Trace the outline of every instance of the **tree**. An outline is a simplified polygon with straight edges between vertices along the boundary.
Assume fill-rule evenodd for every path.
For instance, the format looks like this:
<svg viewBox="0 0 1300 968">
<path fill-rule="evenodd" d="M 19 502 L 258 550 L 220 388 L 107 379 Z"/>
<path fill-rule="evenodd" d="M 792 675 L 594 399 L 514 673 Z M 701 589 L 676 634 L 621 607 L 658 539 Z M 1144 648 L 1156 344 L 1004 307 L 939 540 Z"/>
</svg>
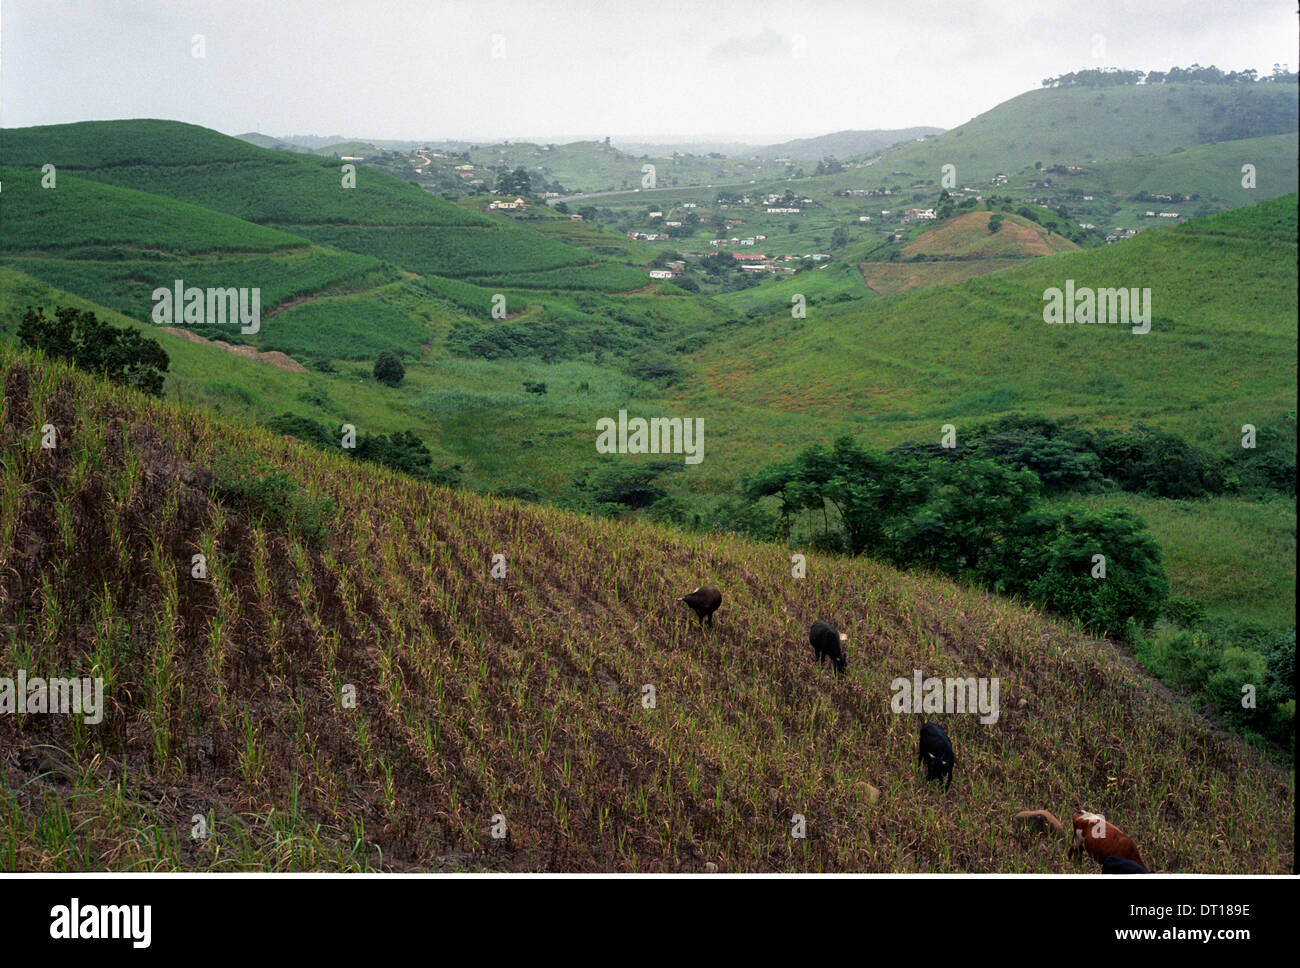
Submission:
<svg viewBox="0 0 1300 968">
<path fill-rule="evenodd" d="M 130 328 L 118 328 L 99 321 L 94 313 L 72 307 L 58 307 L 52 320 L 40 310 L 29 307 L 23 315 L 17 334 L 24 345 L 40 350 L 48 356 L 64 360 L 118 384 L 136 389 L 153 396 L 161 396 L 169 357 L 159 344 Z"/>
<path fill-rule="evenodd" d="M 374 365 L 373 374 L 376 380 L 394 388 L 403 381 L 405 374 L 404 366 L 398 354 L 392 351 L 383 351 L 377 357 Z"/>
</svg>

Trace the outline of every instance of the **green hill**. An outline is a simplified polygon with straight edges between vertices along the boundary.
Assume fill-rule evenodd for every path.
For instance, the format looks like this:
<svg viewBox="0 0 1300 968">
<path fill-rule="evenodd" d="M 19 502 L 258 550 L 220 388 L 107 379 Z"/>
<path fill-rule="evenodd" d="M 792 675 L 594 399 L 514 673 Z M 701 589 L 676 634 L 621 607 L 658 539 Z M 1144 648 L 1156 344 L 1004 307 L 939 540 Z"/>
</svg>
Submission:
<svg viewBox="0 0 1300 968">
<path fill-rule="evenodd" d="M 861 561 L 811 554 L 806 579 L 792 579 L 786 548 L 586 518 L 434 488 L 168 402 L 146 400 L 0 344 L 0 666 L 36 676 L 103 676 L 103 722 L 88 729 L 79 716 L 0 716 L 0 862 L 12 870 L 372 870 L 764 871 L 1053 872 L 1095 870 L 1067 860 L 1063 840 L 1015 833 L 1011 816 L 1021 808 L 1096 809 L 1135 838 L 1149 864 L 1177 873 L 1288 873 L 1294 865 L 1294 775 L 1199 718 L 1135 670 L 1121 652 L 1008 602 Z M 890 713 L 895 678 L 924 675 L 996 677 L 1001 687 L 997 723 L 947 716 L 959 764 L 949 792 L 924 782 L 915 762 L 919 716 Z M 832 618 L 848 636 L 849 673 L 840 678 L 813 663 L 806 628 L 815 617 Z M 675 599 L 704 579 L 724 589 L 715 629 L 702 629 Z M 40 446 L 46 422 L 60 435 L 53 451 Z M 206 817 L 208 837 L 191 837 L 195 813 Z M 494 553 L 505 554 L 505 577 L 491 577 Z M 193 578 L 194 554 L 205 555 L 207 577 Z"/>
<path fill-rule="evenodd" d="M 885 443 L 937 437 L 939 425 L 952 420 L 976 420 L 1026 408 L 1061 417 L 1075 415 L 1089 425 L 1124 425 L 1143 419 L 1215 448 L 1231 447 L 1248 413 L 1263 423 L 1280 423 L 1295 404 L 1295 258 L 1296 197 L 1291 196 L 1175 228 L 1147 231 L 1123 243 L 1040 258 L 966 282 L 876 300 L 823 303 L 804 320 L 791 321 L 788 308 L 698 354 L 696 375 L 683 397 L 696 407 L 726 406 L 712 469 L 724 480 L 736 472 L 725 465 L 732 454 L 744 462 L 775 458 L 791 449 L 844 430 Z M 1067 328 L 1043 323 L 1044 291 L 1069 279 L 1079 287 L 1151 287 L 1154 308 L 1151 334 L 1137 337 L 1122 327 Z"/>
<path fill-rule="evenodd" d="M 764 157 L 816 162 L 830 156 L 842 159 L 873 153 L 897 144 L 940 134 L 943 129 L 934 127 L 912 127 L 903 129 L 869 130 L 847 130 L 810 138 L 803 138 L 766 146 L 754 152 Z"/>
<path fill-rule="evenodd" d="M 954 164 L 959 184 L 972 184 L 1035 166 L 1082 165 L 1164 154 L 1195 145 L 1296 132 L 1297 128 L 1297 91 L 1294 85 L 1263 83 L 1244 85 L 1179 83 L 1105 88 L 1051 88 L 1026 92 L 938 136 L 888 150 L 879 164 L 885 174 L 900 170 L 924 178 L 937 178 L 943 164 Z M 1224 172 L 1225 183 L 1234 176 L 1239 181 L 1239 172 Z"/>
<path fill-rule="evenodd" d="M 277 150 L 302 152 L 308 150 L 298 145 L 256 132 L 249 132 L 234 136 L 238 139 L 259 147 Z"/>
</svg>

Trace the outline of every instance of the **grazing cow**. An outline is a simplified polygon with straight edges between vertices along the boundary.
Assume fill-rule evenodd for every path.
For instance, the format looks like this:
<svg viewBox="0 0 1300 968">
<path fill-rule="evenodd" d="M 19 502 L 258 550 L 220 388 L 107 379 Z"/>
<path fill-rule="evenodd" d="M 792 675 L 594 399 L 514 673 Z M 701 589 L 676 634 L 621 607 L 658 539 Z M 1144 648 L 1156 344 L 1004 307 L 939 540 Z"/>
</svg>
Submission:
<svg viewBox="0 0 1300 968">
<path fill-rule="evenodd" d="M 693 610 L 698 617 L 702 626 L 707 618 L 711 628 L 713 624 L 713 614 L 720 606 L 722 599 L 721 593 L 717 588 L 710 586 L 702 586 L 680 599 Z"/>
<path fill-rule="evenodd" d="M 950 787 L 953 769 L 955 764 L 955 757 L 951 743 L 944 729 L 936 724 L 927 721 L 921 728 L 918 756 L 918 763 L 924 762 L 927 768 L 927 780 L 943 780 L 946 775 L 945 791 Z"/>
<path fill-rule="evenodd" d="M 1146 867 L 1133 840 L 1120 829 L 1106 821 L 1103 816 L 1081 810 L 1073 815 L 1073 838 L 1067 852 L 1070 857 L 1079 857 L 1084 850 L 1098 862 L 1103 864 L 1108 857 L 1119 857 Z"/>
<path fill-rule="evenodd" d="M 845 674 L 847 667 L 847 662 L 842 645 L 846 640 L 846 636 L 838 632 L 836 628 L 824 621 L 817 621 L 811 626 L 810 639 L 818 664 L 822 663 L 826 658 L 830 659 L 838 674 Z"/>
<path fill-rule="evenodd" d="M 1123 857 L 1113 855 L 1106 857 L 1102 865 L 1102 874 L 1109 874 L 1124 875 L 1131 874 L 1150 874 L 1149 870 L 1137 862 Z"/>
</svg>

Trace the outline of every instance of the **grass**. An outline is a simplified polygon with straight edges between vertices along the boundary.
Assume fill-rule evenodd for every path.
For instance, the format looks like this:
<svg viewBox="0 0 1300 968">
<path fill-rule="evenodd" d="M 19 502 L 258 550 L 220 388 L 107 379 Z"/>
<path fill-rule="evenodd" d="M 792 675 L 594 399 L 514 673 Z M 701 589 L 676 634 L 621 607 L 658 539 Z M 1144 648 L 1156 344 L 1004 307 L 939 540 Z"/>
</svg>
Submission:
<svg viewBox="0 0 1300 968">
<path fill-rule="evenodd" d="M 1010 835 L 1016 809 L 1090 807 L 1125 827 L 1156 866 L 1191 873 L 1289 872 L 1294 862 L 1294 776 L 1152 687 L 1123 654 L 1021 607 L 923 575 L 906 575 L 868 561 L 811 555 L 806 579 L 793 579 L 785 548 L 599 520 L 431 487 L 178 405 L 146 398 L 0 346 L 0 484 L 8 496 L 0 520 L 0 664 L 37 671 L 87 668 L 108 640 L 118 642 L 104 724 L 93 730 L 61 717 L 0 718 L 5 747 L 20 754 L 0 770 L 0 860 L 17 869 L 438 869 L 689 871 L 714 862 L 724 871 L 1071 871 L 1062 843 Z M 918 667 L 937 675 L 998 675 L 1003 714 L 995 727 L 951 716 L 959 767 L 948 795 L 923 782 L 915 766 L 916 718 L 889 714 L 892 681 Z M 248 454 L 338 506 L 320 546 L 214 500 L 194 476 L 229 454 Z M 805 632 L 814 617 L 831 617 L 849 637 L 850 673 L 841 679 L 814 667 Z M 704 579 L 724 589 L 717 628 L 701 631 L 675 598 Z M 196 548 L 211 548 L 209 581 L 192 580 L 185 569 Z M 63 444 L 52 453 L 38 446 L 42 421 L 61 426 Z M 214 817 L 212 838 L 192 838 L 194 814 Z M 792 814 L 807 817 L 807 839 L 790 838 Z M 508 837 L 496 841 L 489 831 L 495 814 L 506 817 Z M 506 577 L 491 578 L 491 554 L 506 555 Z M 640 702 L 645 683 L 657 687 L 653 710 Z M 355 709 L 342 703 L 343 685 L 355 686 Z"/>
<path fill-rule="evenodd" d="M 1206 604 L 1207 616 L 1240 623 L 1262 624 L 1279 630 L 1295 626 L 1295 502 L 1280 496 L 1257 499 L 1224 497 L 1201 501 L 1174 501 L 1127 493 L 1071 498 L 1095 509 L 1119 505 L 1138 512 L 1164 552 L 1173 596 L 1193 598 Z"/>
</svg>

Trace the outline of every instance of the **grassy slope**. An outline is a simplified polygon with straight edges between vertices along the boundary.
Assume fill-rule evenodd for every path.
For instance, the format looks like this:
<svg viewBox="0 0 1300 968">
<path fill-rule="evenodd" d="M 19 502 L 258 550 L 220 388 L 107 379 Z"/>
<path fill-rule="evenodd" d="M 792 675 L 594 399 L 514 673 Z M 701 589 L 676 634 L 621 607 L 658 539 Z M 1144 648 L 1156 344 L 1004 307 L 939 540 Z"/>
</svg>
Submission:
<svg viewBox="0 0 1300 968">
<path fill-rule="evenodd" d="M 1011 835 L 1010 815 L 1023 807 L 1098 809 L 1136 838 L 1148 861 L 1169 871 L 1285 873 L 1293 866 L 1294 778 L 1235 739 L 1211 730 L 1109 648 L 1009 603 L 869 563 L 813 556 L 806 579 L 792 579 L 784 549 L 597 521 L 430 488 L 167 403 L 148 401 L 0 346 L 0 669 L 105 675 L 108 713 L 98 729 L 57 717 L 0 717 L 0 867 L 21 869 L 464 868 L 624 870 L 830 871 L 1070 871 L 1062 841 Z M 921 781 L 915 763 L 916 717 L 889 715 L 890 681 L 921 667 L 927 674 L 999 676 L 1003 716 L 994 727 L 951 716 L 959 767 L 948 795 Z M 195 482 L 220 454 L 257 453 L 338 506 L 321 545 L 305 544 L 213 502 Z M 812 664 L 805 629 L 815 617 L 834 619 L 849 636 L 850 674 L 841 680 Z M 703 579 L 717 582 L 726 596 L 715 631 L 701 631 L 673 599 Z M 209 554 L 209 580 L 188 578 L 191 554 Z M 194 812 L 211 816 L 209 840 L 189 838 Z M 509 839 L 496 843 L 487 833 L 495 813 L 507 817 Z M 59 427 L 60 447 L 40 448 L 42 423 Z M 507 555 L 506 578 L 487 575 L 493 553 Z M 807 817 L 807 839 L 790 838 L 792 813 Z M 340 708 L 342 685 L 357 687 L 357 709 Z M 656 686 L 656 709 L 642 709 L 642 685 Z"/>
<path fill-rule="evenodd" d="M 12 340 L 25 307 L 74 305 L 94 311 L 115 326 L 134 326 L 162 343 L 172 360 L 167 380 L 169 396 L 259 423 L 286 411 L 334 426 L 351 422 L 363 433 L 389 433 L 413 428 L 441 463 L 462 462 L 470 485 L 484 490 L 524 484 L 555 495 L 591 460 L 595 421 L 624 407 L 650 413 L 661 407 L 657 388 L 626 374 L 612 357 L 599 364 L 587 360 L 465 359 L 450 354 L 441 346 L 453 321 L 464 318 L 484 291 L 463 284 L 463 307 L 431 297 L 430 278 L 369 291 L 368 297 L 327 298 L 305 303 L 265 322 L 260 346 L 295 351 L 325 343 L 336 357 L 337 373 L 292 373 L 240 358 L 214 347 L 200 346 L 14 270 L 0 266 L 0 341 Z M 648 294 L 627 297 L 584 295 L 580 297 L 648 316 L 670 331 L 697 332 L 717 325 L 727 314 L 707 302 Z M 389 389 L 371 378 L 371 360 L 348 361 L 345 356 L 383 346 L 403 350 L 421 330 L 426 343 L 422 358 L 407 361 L 406 379 L 399 388 Z M 549 393 L 540 397 L 522 391 L 523 380 L 547 383 Z M 387 314 L 406 309 L 403 325 L 395 326 Z M 535 307 L 519 319 L 539 317 Z M 521 305 L 511 296 L 511 312 Z"/>
<path fill-rule="evenodd" d="M 879 166 L 886 173 L 897 170 L 924 177 L 936 177 L 942 164 L 955 164 L 959 185 L 974 184 L 1000 173 L 1010 174 L 1035 163 L 1076 165 L 1164 154 L 1193 145 L 1222 140 L 1220 115 L 1257 117 L 1256 134 L 1270 135 L 1296 131 L 1297 92 L 1295 86 L 1264 84 L 1241 87 L 1229 85 L 1175 84 L 1151 87 L 1136 86 L 1105 89 L 1067 88 L 1028 91 L 934 138 L 888 150 Z M 1275 130 L 1258 130 L 1269 125 Z"/>
<path fill-rule="evenodd" d="M 1295 406 L 1295 196 L 1171 230 L 1158 230 L 1100 249 L 1046 257 L 964 283 L 879 299 L 818 306 L 802 322 L 780 313 L 697 355 L 698 377 L 680 393 L 681 401 L 713 418 L 711 470 L 722 479 L 842 430 L 884 446 L 906 439 L 938 439 L 940 425 L 1024 410 L 1078 417 L 1086 424 L 1126 426 L 1145 420 L 1217 449 L 1232 446 L 1243 422 L 1280 425 Z M 1151 333 L 1139 337 L 1120 327 L 1055 327 L 1042 322 L 1043 292 L 1068 280 L 1081 286 L 1151 287 L 1154 312 Z"/>
<path fill-rule="evenodd" d="M 660 297 L 654 288 L 636 296 L 594 298 L 594 293 L 642 288 L 649 281 L 642 268 L 600 261 L 608 256 L 644 265 L 646 250 L 551 213 L 521 221 L 459 207 L 382 173 L 359 170 L 356 189 L 341 189 L 337 164 L 311 157 L 267 151 L 195 126 L 167 122 L 141 121 L 75 124 L 3 131 L 4 156 L 36 180 L 39 159 L 56 159 L 62 186 L 94 194 L 103 210 L 88 217 L 114 227 L 126 200 L 143 198 L 123 184 L 151 187 L 152 231 L 116 243 L 113 251 L 59 251 L 65 258 L 27 257 L 28 235 L 6 230 L 0 242 L 7 264 L 50 285 L 43 302 L 50 309 L 63 289 L 141 321 L 148 321 L 152 288 L 183 278 L 187 284 L 262 287 L 262 332 L 243 340 L 259 347 L 344 361 L 337 376 L 311 375 L 312 387 L 284 394 L 272 389 L 280 376 L 247 368 L 247 381 L 227 372 L 228 357 L 214 370 L 175 365 L 179 387 L 260 420 L 286 410 L 327 422 L 348 422 L 375 432 L 415 429 L 442 459 L 464 462 L 469 479 L 483 488 L 527 482 L 554 494 L 590 455 L 589 441 L 578 438 L 600 417 L 655 390 L 628 377 L 613 354 L 604 362 L 458 359 L 442 344 L 452 324 L 472 320 L 488 324 L 493 295 L 501 291 L 514 314 L 526 303 L 534 320 L 554 312 L 596 315 L 615 308 L 652 342 L 670 345 L 725 321 L 728 314 L 705 300 Z M 73 196 L 32 190 L 7 201 L 5 225 L 20 226 L 48 246 L 84 240 L 74 219 L 40 215 L 36 204 Z M 276 244 L 289 239 L 297 248 L 254 256 L 194 254 L 193 204 L 212 206 L 206 218 L 232 236 Z M 369 379 L 368 359 L 383 348 L 405 353 L 409 376 L 400 391 L 385 390 Z M 410 288 L 396 281 L 428 268 L 486 279 L 491 287 L 478 288 L 425 276 Z M 387 266 L 364 254 L 308 246 L 301 233 L 392 261 Z M 6 298 L 4 328 L 12 333 L 26 301 Z M 551 390 L 544 402 L 522 392 L 523 380 L 545 382 Z M 7 275 L 4 281 L 32 293 L 33 287 Z M 169 251 L 155 251 L 160 241 L 174 240 Z M 276 308 L 307 298 L 276 316 Z M 267 227 L 285 226 L 293 237 Z M 481 433 L 490 419 L 494 434 Z"/>
</svg>

